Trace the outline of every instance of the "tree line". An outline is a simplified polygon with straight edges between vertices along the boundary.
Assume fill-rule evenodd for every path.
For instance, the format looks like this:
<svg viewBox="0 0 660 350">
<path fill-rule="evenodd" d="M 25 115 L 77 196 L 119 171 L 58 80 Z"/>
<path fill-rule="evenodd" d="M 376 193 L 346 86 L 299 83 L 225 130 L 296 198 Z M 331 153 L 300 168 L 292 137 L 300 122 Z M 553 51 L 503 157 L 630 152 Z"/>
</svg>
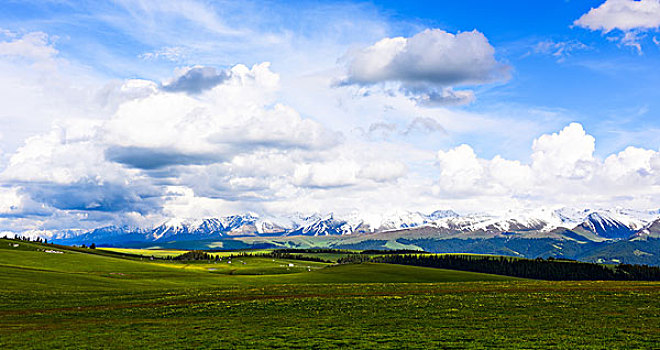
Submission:
<svg viewBox="0 0 660 350">
<path fill-rule="evenodd" d="M 608 266 L 600 264 L 552 259 L 522 259 L 507 257 L 455 255 L 439 255 L 401 254 L 397 255 L 384 255 L 372 257 L 366 257 L 362 255 L 353 255 L 340 259 L 339 263 L 352 263 L 371 262 L 409 265 L 457 270 L 502 275 L 524 278 L 547 280 L 619 280 L 660 281 L 660 267 L 641 265 L 620 264 L 613 266 Z"/>
<path fill-rule="evenodd" d="M 0 237 L 0 239 L 12 240 L 19 241 L 34 242 L 38 243 L 49 244 L 48 243 L 47 239 L 44 239 L 40 237 L 35 237 L 33 238 L 25 236 L 16 236 L 10 237 L 6 235 L 2 236 L 4 237 Z"/>
<path fill-rule="evenodd" d="M 324 248 L 311 248 L 307 249 L 297 248 L 283 248 L 281 249 L 276 249 L 272 251 L 275 253 L 310 253 L 314 254 L 315 253 L 344 254 L 348 252 L 347 250 L 338 249 Z"/>
<path fill-rule="evenodd" d="M 219 256 L 216 255 L 215 257 L 211 255 L 204 251 L 195 250 L 193 251 L 189 251 L 180 255 L 171 258 L 172 260 L 181 261 L 192 261 L 213 260 L 218 260 Z"/>
<path fill-rule="evenodd" d="M 265 253 L 249 253 L 245 252 L 241 253 L 222 256 L 218 255 L 212 255 L 205 251 L 190 251 L 174 257 L 168 257 L 168 260 L 185 261 L 219 261 L 223 259 L 229 260 L 233 259 L 251 257 L 292 260 L 299 260 L 328 263 L 332 262 L 318 257 L 306 256 L 276 251 Z"/>
</svg>

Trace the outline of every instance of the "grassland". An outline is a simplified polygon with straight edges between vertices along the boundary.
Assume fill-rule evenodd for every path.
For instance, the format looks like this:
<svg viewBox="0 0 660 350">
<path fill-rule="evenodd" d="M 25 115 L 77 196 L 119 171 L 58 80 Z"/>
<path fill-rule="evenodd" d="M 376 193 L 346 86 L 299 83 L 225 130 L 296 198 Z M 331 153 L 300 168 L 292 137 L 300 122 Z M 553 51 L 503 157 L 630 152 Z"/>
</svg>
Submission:
<svg viewBox="0 0 660 350">
<path fill-rule="evenodd" d="M 185 250 L 167 249 L 148 249 L 126 248 L 105 248 L 101 247 L 96 249 L 112 252 L 131 255 L 144 256 L 148 257 L 152 256 L 160 258 L 169 257 L 173 257 L 182 254 L 186 252 Z"/>
<path fill-rule="evenodd" d="M 205 262 L 184 263 L 136 258 L 102 250 L 53 248 L 34 243 L 20 242 L 18 247 L 11 246 L 12 242 L 0 239 L 0 348 L 337 348 L 633 348 L 655 348 L 660 341 L 660 284 L 647 282 L 545 282 L 447 270 L 383 264 L 340 265 L 248 257 L 218 264 Z M 60 250 L 63 254 L 45 253 L 43 249 Z"/>
</svg>

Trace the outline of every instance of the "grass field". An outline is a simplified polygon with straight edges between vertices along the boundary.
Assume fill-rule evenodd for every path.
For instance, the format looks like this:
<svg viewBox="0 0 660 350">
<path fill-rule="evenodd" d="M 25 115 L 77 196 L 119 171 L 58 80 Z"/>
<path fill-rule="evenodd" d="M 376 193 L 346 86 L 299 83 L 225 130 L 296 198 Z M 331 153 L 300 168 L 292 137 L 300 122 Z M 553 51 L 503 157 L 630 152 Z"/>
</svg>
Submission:
<svg viewBox="0 0 660 350">
<path fill-rule="evenodd" d="M 104 248 L 102 247 L 97 249 L 106 251 L 134 255 L 148 256 L 146 257 L 152 256 L 161 258 L 170 256 L 173 257 L 182 254 L 186 252 L 185 250 L 165 249 L 148 249 L 126 248 Z"/>
<path fill-rule="evenodd" d="M 408 266 L 377 264 L 341 265 L 249 257 L 216 264 L 205 262 L 184 263 L 126 257 L 102 250 L 55 248 L 38 244 L 0 240 L 0 348 L 306 348 L 594 348 L 655 348 L 660 342 L 660 283 L 642 282 L 551 282 L 516 279 L 500 276 Z M 64 254 L 46 253 L 43 249 L 59 250 Z"/>
</svg>

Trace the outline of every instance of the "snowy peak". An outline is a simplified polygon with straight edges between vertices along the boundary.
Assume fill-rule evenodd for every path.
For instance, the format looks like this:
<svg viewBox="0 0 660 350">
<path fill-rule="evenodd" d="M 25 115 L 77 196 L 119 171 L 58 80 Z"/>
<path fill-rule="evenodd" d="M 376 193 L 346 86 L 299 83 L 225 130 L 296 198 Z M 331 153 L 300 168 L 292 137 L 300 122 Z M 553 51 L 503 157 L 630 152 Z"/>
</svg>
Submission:
<svg viewBox="0 0 660 350">
<path fill-rule="evenodd" d="M 124 242 L 143 241 L 149 242 L 211 239 L 233 237 L 260 236 L 327 236 L 407 231 L 419 228 L 421 232 L 469 237 L 512 236 L 542 238 L 572 237 L 576 234 L 583 240 L 599 241 L 654 237 L 660 237 L 660 211 L 639 211 L 626 209 L 580 210 L 569 208 L 554 209 L 540 208 L 535 210 L 505 211 L 495 214 L 476 214 L 460 215 L 450 210 L 438 210 L 428 214 L 415 211 L 401 211 L 384 214 L 363 215 L 356 212 L 339 216 L 332 213 L 327 214 L 299 215 L 263 218 L 253 214 L 235 215 L 216 218 L 188 219 L 172 218 L 150 229 L 110 226 L 82 232 L 70 231 L 50 234 L 47 238 L 69 243 L 104 242 L 112 244 Z"/>
<path fill-rule="evenodd" d="M 56 235 L 52 237 L 52 240 L 56 242 L 58 241 L 63 242 L 71 241 L 77 244 L 89 244 L 97 242 L 116 242 L 120 243 L 129 242 L 136 242 L 150 240 L 151 231 L 152 230 L 127 226 L 107 226 L 91 230 L 74 236 L 68 235 Z"/>
<path fill-rule="evenodd" d="M 627 239 L 635 232 L 638 225 L 637 223 L 631 222 L 625 223 L 606 213 L 594 212 L 588 215 L 581 224 L 576 227 L 577 230 L 585 230 L 593 233 L 600 237 L 611 239 Z"/>
<path fill-rule="evenodd" d="M 224 227 L 218 219 L 187 219 L 173 218 L 156 227 L 152 231 L 153 240 L 159 240 L 186 235 L 210 235 L 224 231 Z"/>
<path fill-rule="evenodd" d="M 432 220 L 437 220 L 445 218 L 456 218 L 460 216 L 460 215 L 452 210 L 437 210 L 428 215 L 428 218 Z"/>
<path fill-rule="evenodd" d="M 371 233 L 392 230 L 407 229 L 431 224 L 438 220 L 459 217 L 458 214 L 450 210 L 438 210 L 428 215 L 418 212 L 412 212 L 408 211 L 400 212 L 396 212 L 384 215 L 378 215 L 364 216 L 354 213 L 340 218 L 331 213 L 326 215 L 316 214 L 305 217 L 297 217 L 295 228 L 286 234 L 289 235 L 323 236 L 330 235 L 342 235 L 360 233 Z"/>
<path fill-rule="evenodd" d="M 317 215 L 305 218 L 303 224 L 288 233 L 288 235 L 321 236 L 350 234 L 354 231 L 348 221 L 335 219 L 333 214 L 324 217 Z"/>
<path fill-rule="evenodd" d="M 187 239 L 186 235 L 200 238 L 209 237 L 237 236 L 254 235 L 265 231 L 269 233 L 279 232 L 283 232 L 285 229 L 280 229 L 275 225 L 265 222 L 259 222 L 257 217 L 250 214 L 244 215 L 237 215 L 218 218 L 194 219 L 184 219 L 178 218 L 170 219 L 166 221 L 152 230 L 152 236 L 153 240 L 177 239 Z"/>
<path fill-rule="evenodd" d="M 656 219 L 648 224 L 643 228 L 635 233 L 633 239 L 642 239 L 642 240 L 650 238 L 660 238 L 660 219 Z"/>
<path fill-rule="evenodd" d="M 225 230 L 229 231 L 238 230 L 242 229 L 245 225 L 253 226 L 258 219 L 257 217 L 250 214 L 244 215 L 237 215 L 229 216 L 217 219 L 225 229 Z"/>
<path fill-rule="evenodd" d="M 514 232 L 537 231 L 548 232 L 556 228 L 561 224 L 561 220 L 553 216 L 552 211 L 544 211 L 536 213 L 516 212 L 509 211 L 499 215 L 483 214 L 473 214 L 462 216 L 452 216 L 439 219 L 432 223 L 433 226 L 455 232 L 476 232 L 478 231 L 490 233 L 501 232 Z"/>
</svg>

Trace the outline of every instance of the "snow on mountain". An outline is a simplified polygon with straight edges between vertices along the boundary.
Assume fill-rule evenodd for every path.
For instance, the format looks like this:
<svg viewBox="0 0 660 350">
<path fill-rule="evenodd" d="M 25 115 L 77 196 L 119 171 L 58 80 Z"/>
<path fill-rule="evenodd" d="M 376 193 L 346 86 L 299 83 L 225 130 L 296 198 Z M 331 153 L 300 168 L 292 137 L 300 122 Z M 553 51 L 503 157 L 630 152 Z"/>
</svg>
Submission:
<svg viewBox="0 0 660 350">
<path fill-rule="evenodd" d="M 610 239 L 622 239 L 627 238 L 632 235 L 635 231 L 623 223 L 606 214 L 595 212 L 589 214 L 585 219 L 575 230 L 585 230 L 594 233 L 598 236 Z"/>
<path fill-rule="evenodd" d="M 77 229 L 70 229 L 68 230 L 26 230 L 21 232 L 17 232 L 7 231 L 0 232 L 0 237 L 6 237 L 11 238 L 20 237 L 24 237 L 28 238 L 32 240 L 38 238 L 50 240 L 55 239 L 65 239 L 79 236 L 85 233 L 85 230 Z"/>
<path fill-rule="evenodd" d="M 437 220 L 450 217 L 458 217 L 458 214 L 450 210 L 439 210 L 427 215 L 419 212 L 401 211 L 380 215 L 362 215 L 355 212 L 342 217 L 338 217 L 333 214 L 323 215 L 317 214 L 303 218 L 298 222 L 297 227 L 287 234 L 289 235 L 309 235 L 313 236 L 336 235 L 342 235 L 358 233 L 369 233 L 418 227 L 424 225 L 430 224 Z"/>
<path fill-rule="evenodd" d="M 561 224 L 565 227 L 570 228 L 574 227 L 580 224 L 586 217 L 591 211 L 590 209 L 584 209 L 580 210 L 575 208 L 567 207 L 557 209 L 553 210 L 553 216 L 557 218 Z"/>
<path fill-rule="evenodd" d="M 380 231 L 396 229 L 401 229 L 417 227 L 449 216 L 450 215 L 443 215 L 442 211 L 437 211 L 429 215 L 418 212 L 398 212 L 383 217 L 380 222 L 375 228 Z"/>
<path fill-rule="evenodd" d="M 460 216 L 460 215 L 452 210 L 437 210 L 426 216 L 430 219 L 433 220 L 437 220 L 445 218 L 455 218 Z"/>
<path fill-rule="evenodd" d="M 478 213 L 461 216 L 455 216 L 445 217 L 434 221 L 432 225 L 436 227 L 448 230 L 455 231 L 473 232 L 477 231 L 492 232 L 506 232 L 535 231 L 548 232 L 560 227 L 570 227 L 566 225 L 566 220 L 561 217 L 554 211 L 547 209 L 540 209 L 532 211 L 506 211 L 501 213 L 495 214 Z"/>
<path fill-rule="evenodd" d="M 272 235 L 283 234 L 296 226 L 292 220 L 275 218 L 258 218 L 254 223 L 256 231 L 259 235 Z"/>
<path fill-rule="evenodd" d="M 660 238 L 660 219 L 656 219 L 648 224 L 643 228 L 634 234 L 633 239 L 638 240 L 644 240 L 650 238 Z"/>
<path fill-rule="evenodd" d="M 481 235 L 519 234 L 523 237 L 544 238 L 564 237 L 557 232 L 566 232 L 570 235 L 578 234 L 580 239 L 595 240 L 627 239 L 637 232 L 647 230 L 649 235 L 655 234 L 657 227 L 649 225 L 660 216 L 660 211 L 639 211 L 627 209 L 584 209 L 562 208 L 556 209 L 540 208 L 535 210 L 504 211 L 497 213 L 477 213 L 460 215 L 450 210 L 439 210 L 427 215 L 419 212 L 401 211 L 377 215 L 363 215 L 357 212 L 341 215 L 329 214 L 297 215 L 278 217 L 261 217 L 254 214 L 234 215 L 225 217 L 196 219 L 171 218 L 152 228 L 139 228 L 110 226 L 84 232 L 70 230 L 50 233 L 42 237 L 62 242 L 94 242 L 169 241 L 254 236 L 324 236 L 404 231 L 419 228 L 432 232 L 445 232 L 454 235 Z"/>
<path fill-rule="evenodd" d="M 71 244 L 87 244 L 99 242 L 110 242 L 119 244 L 129 242 L 139 242 L 151 240 L 151 230 L 143 228 L 139 228 L 127 226 L 108 226 L 86 231 L 78 231 L 76 235 L 69 232 L 64 234 L 60 233 L 53 235 L 50 237 L 44 237 L 56 243 Z"/>
<path fill-rule="evenodd" d="M 287 235 L 321 236 L 351 234 L 355 229 L 347 221 L 335 218 L 333 214 L 329 214 L 324 216 L 317 215 L 313 215 L 303 219 L 303 222 L 297 227 L 287 233 Z"/>
<path fill-rule="evenodd" d="M 151 234 L 153 240 L 165 240 L 174 237 L 185 239 L 185 235 L 194 235 L 202 238 L 203 236 L 220 235 L 224 232 L 225 228 L 219 219 L 190 219 L 172 218 L 153 228 Z"/>
<path fill-rule="evenodd" d="M 446 217 L 433 221 L 429 226 L 449 232 L 455 232 L 518 233 L 534 233 L 533 237 L 556 237 L 556 230 L 566 230 L 577 229 L 588 237 L 596 239 L 617 239 L 626 238 L 660 215 L 659 211 L 639 211 L 627 209 L 603 209 L 599 210 L 566 208 L 553 209 L 545 208 L 517 211 L 509 210 L 498 213 L 477 213 L 454 217 Z"/>
<path fill-rule="evenodd" d="M 158 226 L 152 229 L 152 234 L 153 240 L 180 239 L 185 239 L 189 236 L 204 238 L 232 236 L 249 236 L 269 234 L 282 234 L 293 227 L 286 227 L 267 219 L 263 219 L 251 214 L 236 215 L 218 218 L 192 219 L 184 219 L 178 218 L 170 219 Z"/>
<path fill-rule="evenodd" d="M 628 239 L 638 231 L 642 229 L 652 221 L 658 217 L 658 211 L 638 211 L 626 209 L 612 209 L 608 210 L 604 210 L 590 211 L 584 219 L 575 229 L 577 231 L 586 231 L 591 232 L 600 237 L 608 239 Z"/>
</svg>

